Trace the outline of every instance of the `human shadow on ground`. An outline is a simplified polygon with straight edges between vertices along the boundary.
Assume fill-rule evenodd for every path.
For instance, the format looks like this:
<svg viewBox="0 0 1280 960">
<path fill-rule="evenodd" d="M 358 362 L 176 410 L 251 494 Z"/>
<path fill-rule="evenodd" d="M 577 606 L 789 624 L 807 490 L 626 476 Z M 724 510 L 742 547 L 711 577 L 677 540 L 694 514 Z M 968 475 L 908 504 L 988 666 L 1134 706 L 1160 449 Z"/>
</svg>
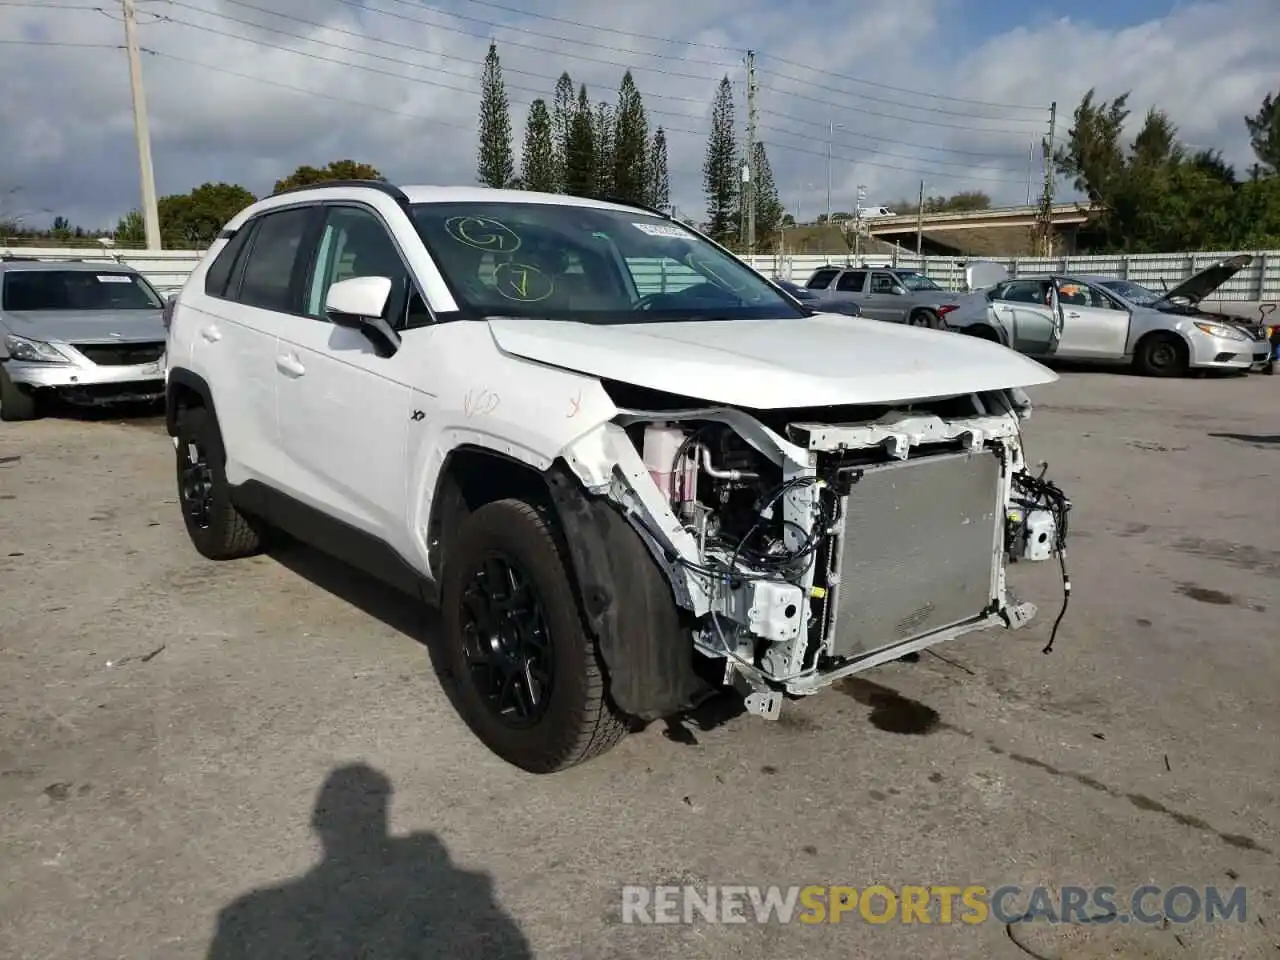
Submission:
<svg viewBox="0 0 1280 960">
<path fill-rule="evenodd" d="M 534 956 L 517 924 L 494 902 L 491 879 L 486 874 L 458 869 L 436 835 L 423 832 L 396 838 L 388 834 L 388 802 L 393 788 L 388 778 L 368 765 L 354 764 L 333 770 L 318 793 L 311 822 L 324 846 L 323 859 L 307 873 L 282 885 L 252 891 L 221 910 L 206 960 L 450 960 L 467 957 L 520 960 Z"/>
</svg>

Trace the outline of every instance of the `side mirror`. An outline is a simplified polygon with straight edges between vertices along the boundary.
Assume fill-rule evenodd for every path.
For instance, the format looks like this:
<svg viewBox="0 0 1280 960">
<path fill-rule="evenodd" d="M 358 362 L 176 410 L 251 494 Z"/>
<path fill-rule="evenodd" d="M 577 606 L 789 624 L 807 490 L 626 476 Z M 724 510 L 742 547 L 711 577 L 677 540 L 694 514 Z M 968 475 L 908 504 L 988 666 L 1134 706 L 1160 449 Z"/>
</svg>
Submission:
<svg viewBox="0 0 1280 960">
<path fill-rule="evenodd" d="M 336 325 L 358 330 L 372 342 L 380 356 L 391 356 L 400 346 L 400 337 L 382 317 L 393 289 L 391 278 L 379 276 L 350 277 L 333 284 L 327 292 L 325 303 L 326 314 Z"/>
<path fill-rule="evenodd" d="M 907 290 L 900 285 L 895 285 L 891 291 L 894 295 L 902 296 L 907 294 Z"/>
</svg>

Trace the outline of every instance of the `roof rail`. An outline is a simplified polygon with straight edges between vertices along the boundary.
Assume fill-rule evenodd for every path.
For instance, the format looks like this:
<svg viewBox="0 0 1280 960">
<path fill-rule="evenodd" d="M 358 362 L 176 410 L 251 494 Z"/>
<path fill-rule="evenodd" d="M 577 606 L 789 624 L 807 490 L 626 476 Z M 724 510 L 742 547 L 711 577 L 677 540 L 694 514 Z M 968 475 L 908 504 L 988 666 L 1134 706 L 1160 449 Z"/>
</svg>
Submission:
<svg viewBox="0 0 1280 960">
<path fill-rule="evenodd" d="M 654 206 L 610 196 L 602 197 L 603 202 L 619 205 L 641 210 L 669 220 L 673 219 L 670 213 Z"/>
<path fill-rule="evenodd" d="M 344 180 L 330 180 L 290 187 L 272 194 L 272 196 L 281 196 L 308 190 L 335 188 L 364 188 L 376 190 L 390 197 L 400 204 L 406 206 L 409 202 L 408 197 L 401 189 L 386 181 L 365 179 L 348 179 Z"/>
</svg>

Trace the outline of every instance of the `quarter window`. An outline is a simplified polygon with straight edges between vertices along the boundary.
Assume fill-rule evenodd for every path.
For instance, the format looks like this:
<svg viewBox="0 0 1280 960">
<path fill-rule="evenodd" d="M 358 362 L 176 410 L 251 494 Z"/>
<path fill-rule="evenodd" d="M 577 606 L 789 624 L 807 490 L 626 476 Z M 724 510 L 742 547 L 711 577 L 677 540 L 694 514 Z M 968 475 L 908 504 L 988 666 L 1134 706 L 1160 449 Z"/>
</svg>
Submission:
<svg viewBox="0 0 1280 960">
<path fill-rule="evenodd" d="M 230 280 L 237 261 L 251 232 L 251 224 L 245 224 L 238 230 L 217 255 L 206 274 L 205 285 L 205 295 L 221 298 L 226 296 Z"/>
</svg>

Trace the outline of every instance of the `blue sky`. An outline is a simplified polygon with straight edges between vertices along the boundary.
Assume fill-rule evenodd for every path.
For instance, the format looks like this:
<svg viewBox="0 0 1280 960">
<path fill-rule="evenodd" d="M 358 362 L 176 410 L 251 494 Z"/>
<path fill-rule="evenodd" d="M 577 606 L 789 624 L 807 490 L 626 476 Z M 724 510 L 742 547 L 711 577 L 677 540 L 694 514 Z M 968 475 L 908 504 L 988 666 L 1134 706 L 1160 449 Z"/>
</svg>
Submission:
<svg viewBox="0 0 1280 960">
<path fill-rule="evenodd" d="M 597 99 L 612 101 L 624 69 L 631 68 L 655 124 L 668 130 L 673 198 L 682 210 L 701 213 L 701 170 L 712 93 L 725 72 L 738 84 L 737 116 L 745 121 L 741 62 L 748 46 L 760 50 L 760 128 L 786 208 L 811 216 L 825 209 L 829 136 L 833 208 L 849 208 L 861 183 L 873 203 L 913 196 L 923 178 L 931 194 L 980 189 L 1002 204 L 1026 200 L 1027 147 L 1046 133 L 1048 103 L 1058 101 L 1061 132 L 1069 126 L 1071 110 L 1089 86 L 1107 98 L 1131 89 L 1135 119 L 1153 104 L 1168 109 L 1186 142 L 1219 147 L 1241 166 L 1250 159 L 1242 117 L 1280 84 L 1272 39 L 1280 35 L 1278 0 L 1080 0 L 1026 5 L 1009 0 L 897 0 L 892 4 L 739 0 L 646 0 L 644 4 L 603 5 L 593 0 L 264 0 L 143 0 L 142 46 L 158 184 L 161 193 L 184 192 L 204 180 L 238 182 L 261 194 L 298 165 L 347 157 L 371 163 L 400 182 L 474 183 L 479 70 L 489 36 L 496 38 L 506 74 L 517 150 L 529 101 L 551 95 L 555 76 L 565 69 Z M 136 152 L 120 22 L 92 9 L 92 0 L 0 5 L 0 38 L 53 38 L 91 48 L 3 45 L 0 72 L 7 94 L 0 105 L 8 145 L 0 195 L 23 198 L 0 213 L 47 219 L 53 211 L 82 222 L 109 225 L 137 203 Z"/>
</svg>

